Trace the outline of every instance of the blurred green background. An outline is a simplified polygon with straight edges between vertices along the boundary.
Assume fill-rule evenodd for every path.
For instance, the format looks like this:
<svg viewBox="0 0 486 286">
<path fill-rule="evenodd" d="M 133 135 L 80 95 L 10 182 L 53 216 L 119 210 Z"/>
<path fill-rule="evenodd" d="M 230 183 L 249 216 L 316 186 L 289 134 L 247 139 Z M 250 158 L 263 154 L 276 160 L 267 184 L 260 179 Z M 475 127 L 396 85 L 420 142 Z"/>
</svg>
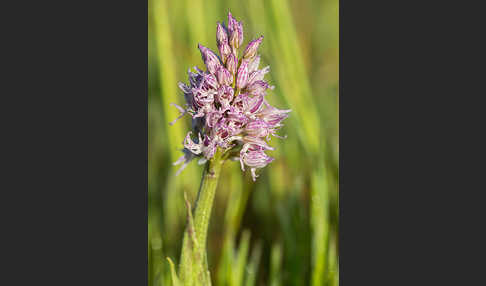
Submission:
<svg viewBox="0 0 486 286">
<path fill-rule="evenodd" d="M 339 0 L 249 0 L 245 1 L 149 0 L 148 44 L 149 176 L 149 266 L 149 285 L 171 285 L 167 256 L 178 264 L 186 218 L 184 191 L 193 204 L 200 183 L 202 168 L 194 161 L 176 178 L 175 173 L 178 167 L 171 164 L 181 156 L 182 141 L 190 126 L 190 118 L 186 115 L 173 126 L 167 124 L 178 116 L 178 110 L 169 104 L 173 102 L 183 106 L 184 98 L 177 86 L 178 81 L 187 82 L 187 69 L 196 66 L 205 69 L 196 44 L 200 43 L 216 51 L 216 22 L 226 21 L 229 10 L 238 21 L 244 22 L 244 48 L 249 41 L 261 35 L 265 37 L 259 51 L 262 58 L 260 67 L 270 65 L 271 71 L 265 78 L 276 88 L 268 93 L 267 100 L 279 109 L 293 109 L 279 134 L 289 136 L 284 140 L 273 138 L 269 144 L 277 149 L 268 154 L 277 159 L 259 172 L 260 176 L 255 183 L 247 172 L 242 173 L 238 162 L 226 162 L 216 194 L 208 235 L 208 261 L 213 285 L 338 285 L 339 270 L 338 265 L 339 137 L 338 131 L 339 53 Z"/>
</svg>

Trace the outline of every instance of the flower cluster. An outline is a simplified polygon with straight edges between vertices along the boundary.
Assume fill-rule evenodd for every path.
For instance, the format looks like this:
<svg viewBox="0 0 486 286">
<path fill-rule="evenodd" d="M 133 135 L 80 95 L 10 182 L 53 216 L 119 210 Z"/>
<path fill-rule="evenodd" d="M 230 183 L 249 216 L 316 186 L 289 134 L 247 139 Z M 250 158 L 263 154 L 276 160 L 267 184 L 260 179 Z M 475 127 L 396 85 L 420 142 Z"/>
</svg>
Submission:
<svg viewBox="0 0 486 286">
<path fill-rule="evenodd" d="M 257 178 L 256 169 L 264 167 L 273 160 L 264 151 L 274 149 L 267 144 L 271 135 L 282 138 L 275 133 L 282 126 L 281 121 L 287 117 L 290 110 L 280 110 L 270 105 L 265 98 L 267 89 L 274 89 L 264 79 L 264 75 L 269 72 L 269 66 L 259 69 L 260 57 L 256 52 L 263 39 L 262 36 L 250 42 L 239 59 L 238 50 L 243 42 L 243 32 L 242 23 L 235 20 L 229 12 L 227 25 L 218 23 L 216 37 L 219 52 L 219 56 L 209 49 L 199 44 L 199 49 L 207 69 L 203 71 L 196 67 L 194 72 L 188 69 L 189 85 L 179 82 L 179 87 L 183 91 L 186 102 L 185 108 L 173 104 L 182 113 L 172 124 L 188 112 L 192 117 L 192 130 L 187 135 L 183 143 L 184 147 L 184 154 L 175 164 L 184 163 L 178 172 L 185 168 L 188 162 L 197 157 L 201 157 L 199 163 L 203 163 L 212 158 L 219 147 L 225 152 L 229 151 L 239 160 L 243 171 L 246 165 L 250 168 L 253 180 Z"/>
</svg>

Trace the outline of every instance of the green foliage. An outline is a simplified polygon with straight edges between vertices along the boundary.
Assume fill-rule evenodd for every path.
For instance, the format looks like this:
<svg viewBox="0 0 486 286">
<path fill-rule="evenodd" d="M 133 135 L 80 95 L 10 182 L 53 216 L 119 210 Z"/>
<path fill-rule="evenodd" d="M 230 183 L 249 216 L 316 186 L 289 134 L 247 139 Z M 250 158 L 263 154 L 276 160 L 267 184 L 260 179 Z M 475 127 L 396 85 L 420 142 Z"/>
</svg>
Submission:
<svg viewBox="0 0 486 286">
<path fill-rule="evenodd" d="M 254 286 L 256 282 L 256 280 L 259 264 L 260 266 L 261 253 L 262 249 L 261 248 L 261 243 L 257 243 L 254 248 L 251 255 L 250 262 L 248 263 L 246 280 L 245 282 L 245 286 Z"/>
<path fill-rule="evenodd" d="M 338 285 L 339 279 L 338 225 L 339 171 L 338 96 L 339 62 L 338 0 L 305 0 L 191 1 L 149 0 L 149 155 L 149 226 L 148 257 L 150 286 L 189 285 L 248 286 L 257 285 Z M 265 37 L 261 46 L 262 66 L 270 65 L 269 82 L 276 87 L 266 98 L 275 107 L 293 110 L 279 134 L 289 136 L 284 140 L 273 138 L 269 144 L 277 149 L 270 154 L 276 160 L 262 170 L 256 182 L 252 182 L 248 172 L 242 172 L 238 163 L 229 161 L 225 163 L 218 186 L 214 193 L 212 213 L 207 234 L 196 231 L 188 238 L 181 240 L 188 225 L 197 230 L 196 212 L 188 212 L 195 203 L 204 168 L 193 162 L 176 178 L 173 163 L 181 156 L 182 140 L 190 125 L 189 117 L 184 117 L 173 126 L 167 124 L 178 116 L 178 111 L 170 103 L 183 104 L 183 97 L 177 86 L 177 81 L 186 81 L 188 67 L 203 66 L 197 46 L 199 42 L 214 50 L 216 22 L 225 20 L 228 10 L 245 25 L 244 45 L 261 34 Z M 181 271 L 181 265 L 199 268 L 200 277 L 187 276 L 188 269 Z M 180 259 L 185 244 L 188 255 Z M 204 253 L 199 257 L 193 257 L 197 253 Z"/>
<path fill-rule="evenodd" d="M 279 244 L 274 244 L 271 251 L 271 255 L 270 274 L 270 281 L 269 285 L 272 286 L 277 286 L 282 285 L 281 282 L 281 270 L 282 252 L 281 245 Z"/>
</svg>

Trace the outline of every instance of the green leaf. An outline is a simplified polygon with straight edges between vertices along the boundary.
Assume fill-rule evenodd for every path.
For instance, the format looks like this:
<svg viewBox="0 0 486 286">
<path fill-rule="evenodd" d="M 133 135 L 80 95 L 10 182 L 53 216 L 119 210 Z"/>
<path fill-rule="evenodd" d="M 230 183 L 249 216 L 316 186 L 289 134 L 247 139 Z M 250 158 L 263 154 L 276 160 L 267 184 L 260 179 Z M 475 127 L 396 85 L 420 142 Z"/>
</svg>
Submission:
<svg viewBox="0 0 486 286">
<path fill-rule="evenodd" d="M 312 174 L 311 205 L 311 218 L 312 240 L 312 286 L 318 286 L 323 285 L 326 277 L 325 275 L 328 267 L 326 259 L 328 254 L 329 230 L 329 223 L 328 210 L 329 206 L 328 199 L 328 185 L 326 179 L 326 175 L 323 168 L 319 168 Z"/>
<path fill-rule="evenodd" d="M 276 243 L 272 246 L 271 254 L 270 273 L 270 286 L 277 286 L 281 285 L 280 273 L 281 273 L 282 252 L 282 248 L 280 244 Z"/>
<path fill-rule="evenodd" d="M 178 277 L 177 276 L 174 264 L 170 258 L 168 256 L 167 259 L 170 265 L 171 273 L 172 282 L 172 286 L 181 286 L 182 284 L 180 282 Z"/>
<path fill-rule="evenodd" d="M 234 266 L 231 272 L 231 286 L 239 286 L 243 285 L 244 273 L 245 268 L 248 254 L 250 238 L 250 232 L 246 229 L 242 234 L 237 253 L 236 262 L 235 260 Z"/>
<path fill-rule="evenodd" d="M 260 262 L 262 248 L 261 250 L 261 242 L 257 242 L 251 254 L 250 262 L 248 265 L 247 275 L 245 283 L 245 286 L 254 286 L 255 284 L 259 266 Z"/>
</svg>

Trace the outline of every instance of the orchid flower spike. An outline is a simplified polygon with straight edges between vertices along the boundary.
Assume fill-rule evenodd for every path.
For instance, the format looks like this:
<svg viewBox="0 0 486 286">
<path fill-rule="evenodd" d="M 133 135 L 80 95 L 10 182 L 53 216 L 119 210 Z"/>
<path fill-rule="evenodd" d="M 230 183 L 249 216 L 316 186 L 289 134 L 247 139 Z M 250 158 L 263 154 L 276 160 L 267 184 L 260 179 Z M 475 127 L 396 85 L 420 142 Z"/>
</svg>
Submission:
<svg viewBox="0 0 486 286">
<path fill-rule="evenodd" d="M 263 77 L 270 71 L 269 66 L 259 69 L 260 59 L 258 49 L 263 40 L 263 35 L 249 42 L 242 54 L 242 58 L 238 59 L 238 51 L 243 45 L 243 28 L 242 23 L 238 21 L 229 12 L 227 25 L 218 22 L 216 32 L 216 40 L 219 56 L 208 48 L 200 44 L 198 46 L 206 68 L 205 72 L 196 67 L 194 72 L 188 71 L 189 84 L 178 83 L 186 101 L 185 108 L 174 104 L 181 114 L 173 123 L 186 114 L 190 114 L 192 118 L 192 130 L 188 131 L 183 143 L 183 155 L 175 164 L 184 163 L 177 173 L 183 170 L 192 159 L 198 158 L 200 164 L 212 159 L 218 148 L 228 155 L 235 154 L 240 157 L 232 157 L 240 162 L 242 171 L 248 166 L 254 181 L 258 176 L 255 170 L 263 168 L 274 160 L 264 152 L 275 149 L 267 144 L 271 135 L 280 138 L 285 138 L 276 134 L 277 130 L 283 126 L 282 122 L 291 110 L 280 110 L 270 105 L 266 99 L 267 91 L 273 89 Z"/>
</svg>

